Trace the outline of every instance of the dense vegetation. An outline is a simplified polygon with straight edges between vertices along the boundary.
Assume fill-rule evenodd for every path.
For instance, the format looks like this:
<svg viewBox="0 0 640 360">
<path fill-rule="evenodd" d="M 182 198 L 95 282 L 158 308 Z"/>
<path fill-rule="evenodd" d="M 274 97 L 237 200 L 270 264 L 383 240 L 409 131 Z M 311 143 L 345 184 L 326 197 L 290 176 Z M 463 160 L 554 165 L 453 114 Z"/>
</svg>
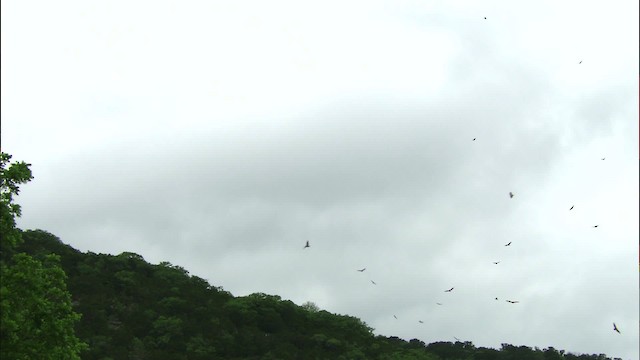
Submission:
<svg viewBox="0 0 640 360">
<path fill-rule="evenodd" d="M 332 314 L 309 302 L 300 306 L 276 296 L 258 293 L 243 297 L 236 297 L 196 276 L 191 276 L 184 268 L 164 262 L 157 265 L 149 264 L 138 254 L 126 252 L 116 256 L 81 252 L 65 244 L 54 235 L 42 230 L 22 231 L 16 227 L 15 218 L 20 216 L 20 207 L 13 203 L 13 196 L 18 194 L 20 185 L 33 179 L 28 164 L 22 162 L 10 164 L 11 155 L 0 153 L 0 359 L 155 359 L 381 359 L 437 360 L 442 359 L 502 359 L 506 360 L 609 359 L 604 355 L 574 355 L 551 348 L 541 349 L 505 344 L 499 350 L 473 346 L 471 342 L 439 342 L 427 344 L 416 339 L 407 341 L 394 337 L 374 336 L 373 329 L 355 317 Z"/>
<path fill-rule="evenodd" d="M 0 152 L 0 335 L 0 359 L 79 359 L 79 353 L 87 346 L 74 335 L 74 325 L 81 317 L 72 310 L 71 296 L 66 287 L 66 276 L 59 264 L 59 257 L 53 253 L 36 258 L 15 250 L 22 242 L 21 232 L 16 226 L 15 219 L 21 215 L 21 207 L 13 202 L 14 196 L 19 194 L 19 186 L 28 182 L 33 178 L 29 165 L 23 162 L 10 163 L 11 155 Z"/>
<path fill-rule="evenodd" d="M 83 315 L 76 327 L 76 335 L 90 346 L 82 355 L 82 359 L 432 359 L 503 359 L 507 360 L 608 359 L 605 355 L 573 355 L 553 348 L 541 349 L 505 344 L 499 350 L 473 346 L 472 342 L 435 342 L 427 345 L 416 339 L 407 341 L 394 337 L 374 336 L 371 328 L 355 317 L 334 314 L 320 310 L 311 302 L 300 306 L 276 296 L 258 293 L 243 297 L 235 297 L 218 287 L 211 286 L 204 279 L 190 275 L 184 268 L 165 262 L 155 265 L 147 263 L 139 254 L 125 252 L 117 256 L 91 253 L 82 253 L 63 243 L 56 236 L 44 231 L 37 230 L 22 232 L 23 242 L 19 249 L 41 260 L 52 254 L 59 254 L 63 268 L 68 276 L 68 287 L 73 297 L 74 310 Z"/>
</svg>

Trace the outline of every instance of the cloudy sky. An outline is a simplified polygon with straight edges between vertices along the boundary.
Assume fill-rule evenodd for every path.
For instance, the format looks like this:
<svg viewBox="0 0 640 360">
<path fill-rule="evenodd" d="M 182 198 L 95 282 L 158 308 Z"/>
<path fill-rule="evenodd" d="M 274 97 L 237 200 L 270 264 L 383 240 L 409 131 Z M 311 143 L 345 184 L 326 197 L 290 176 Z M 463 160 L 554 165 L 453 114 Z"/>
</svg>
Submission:
<svg viewBox="0 0 640 360">
<path fill-rule="evenodd" d="M 327 311 L 360 317 L 379 334 L 429 342 L 463 339 L 480 346 L 498 347 L 503 343 L 638 359 L 638 133 L 638 2 L 470 1 L 420 1 L 289 2 L 281 1 L 147 1 L 2 1 L 2 150 L 32 164 L 35 180 L 22 188 L 20 227 L 46 229 L 79 250 L 113 254 L 136 252 L 152 263 L 169 261 L 239 296 L 261 291 L 300 303 L 312 301 Z M 614 321 L 623 334 L 612 332 Z"/>
</svg>

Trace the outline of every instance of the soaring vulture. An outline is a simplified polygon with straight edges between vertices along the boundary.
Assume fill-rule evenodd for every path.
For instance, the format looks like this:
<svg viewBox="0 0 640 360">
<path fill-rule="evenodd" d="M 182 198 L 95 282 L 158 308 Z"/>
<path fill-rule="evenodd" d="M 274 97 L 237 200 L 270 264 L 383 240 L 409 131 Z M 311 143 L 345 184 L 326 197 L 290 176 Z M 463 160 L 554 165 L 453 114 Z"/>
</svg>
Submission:
<svg viewBox="0 0 640 360">
<path fill-rule="evenodd" d="M 613 323 L 614 328 L 612 329 L 615 331 L 619 333 L 620 333 L 620 332 L 615 323 Z"/>
</svg>

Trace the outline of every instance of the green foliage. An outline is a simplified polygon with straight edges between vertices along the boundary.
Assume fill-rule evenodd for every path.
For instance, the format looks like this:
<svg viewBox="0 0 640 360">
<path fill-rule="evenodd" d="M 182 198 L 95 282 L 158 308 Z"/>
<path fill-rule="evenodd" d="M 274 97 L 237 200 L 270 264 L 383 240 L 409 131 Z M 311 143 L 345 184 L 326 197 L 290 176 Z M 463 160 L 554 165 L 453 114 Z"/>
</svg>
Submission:
<svg viewBox="0 0 640 360">
<path fill-rule="evenodd" d="M 16 227 L 15 218 L 21 216 L 21 207 L 17 204 L 13 203 L 13 196 L 19 194 L 19 185 L 29 182 L 33 178 L 31 170 L 29 168 L 30 165 L 23 162 L 12 163 L 7 167 L 12 156 L 0 151 L 0 235 L 0 261 L 7 261 L 12 251 L 20 242 L 20 231 Z"/>
<path fill-rule="evenodd" d="M 79 354 L 87 346 L 74 335 L 74 324 L 80 320 L 80 315 L 72 311 L 71 296 L 66 287 L 66 276 L 60 265 L 60 255 L 44 255 L 37 259 L 24 253 L 16 253 L 16 247 L 22 243 L 21 231 L 16 228 L 15 218 L 20 216 L 21 212 L 20 206 L 13 203 L 13 196 L 19 194 L 19 185 L 30 181 L 33 177 L 28 164 L 21 162 L 11 164 L 7 167 L 12 156 L 0 152 L 0 325 L 0 359 L 35 359 L 44 357 L 58 359 L 80 359 Z"/>
<path fill-rule="evenodd" d="M 309 302 L 299 306 L 278 296 L 258 293 L 236 298 L 221 288 L 212 286 L 204 279 L 190 275 L 184 268 L 165 262 L 158 265 L 147 264 L 138 254 L 124 253 L 116 256 L 90 253 L 83 254 L 61 243 L 54 235 L 41 231 L 24 231 L 24 246 L 44 258 L 53 251 L 61 253 L 64 270 L 70 275 L 68 283 L 79 312 L 83 315 L 78 327 L 79 337 L 90 344 L 91 349 L 83 354 L 83 359 L 158 359 L 279 359 L 398 360 L 498 359 L 556 359 L 555 354 L 564 355 L 564 359 L 608 359 L 594 355 L 574 356 L 551 348 L 543 350 L 505 344 L 499 349 L 476 348 L 471 342 L 439 342 L 427 344 L 417 339 L 408 341 L 395 337 L 374 336 L 373 329 L 359 319 L 351 316 L 334 314 L 318 309 Z"/>
<path fill-rule="evenodd" d="M 79 359 L 81 351 L 84 359 L 106 360 L 111 359 L 153 360 L 176 359 L 271 359 L 406 360 L 485 359 L 554 360 L 558 359 L 611 360 L 604 355 L 576 355 L 550 348 L 543 350 L 505 344 L 499 349 L 476 348 L 471 342 L 435 342 L 427 345 L 418 339 L 408 341 L 395 337 L 374 336 L 372 328 L 358 318 L 328 313 L 310 301 L 300 306 L 274 295 L 258 293 L 243 297 L 234 297 L 219 287 L 212 286 L 204 279 L 190 275 L 184 268 L 165 262 L 155 265 L 148 264 L 141 255 L 125 251 L 117 256 L 80 252 L 66 245 L 52 234 L 41 230 L 22 231 L 16 228 L 15 218 L 20 216 L 20 206 L 12 202 L 20 186 L 33 178 L 29 165 L 23 162 L 8 164 L 12 156 L 0 152 L 0 359 Z"/>
<path fill-rule="evenodd" d="M 304 309 L 310 312 L 315 313 L 319 311 L 320 309 L 316 304 L 310 301 L 308 301 L 303 304 L 300 306 Z"/>
<path fill-rule="evenodd" d="M 83 349 L 83 344 L 74 336 L 74 323 L 80 320 L 80 316 L 72 311 L 70 296 L 65 287 L 65 275 L 58 263 L 58 257 L 54 255 L 48 255 L 43 262 L 34 259 L 30 256 L 22 253 L 13 257 L 13 267 L 2 267 L 2 285 L 1 289 L 2 307 L 2 346 L 0 353 L 2 358 L 13 359 L 33 359 L 41 357 L 41 354 L 48 354 L 53 358 L 79 359 L 78 353 Z"/>
</svg>

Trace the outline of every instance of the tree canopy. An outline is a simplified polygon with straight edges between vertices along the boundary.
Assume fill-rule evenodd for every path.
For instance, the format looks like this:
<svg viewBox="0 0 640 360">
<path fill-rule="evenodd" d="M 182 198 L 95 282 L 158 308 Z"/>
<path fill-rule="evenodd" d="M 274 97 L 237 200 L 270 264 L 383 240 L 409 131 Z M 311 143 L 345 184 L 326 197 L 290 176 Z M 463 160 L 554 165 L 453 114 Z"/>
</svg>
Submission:
<svg viewBox="0 0 640 360">
<path fill-rule="evenodd" d="M 372 328 L 358 318 L 328 312 L 309 301 L 299 306 L 276 295 L 260 293 L 237 297 L 199 277 L 192 275 L 182 267 L 164 261 L 156 265 L 147 263 L 141 255 L 125 252 L 117 255 L 82 253 L 65 244 L 54 235 L 42 230 L 28 230 L 23 233 L 24 242 L 20 248 L 40 259 L 54 253 L 61 255 L 61 263 L 69 277 L 68 286 L 73 295 L 74 307 L 83 316 L 77 327 L 77 335 L 91 346 L 83 355 L 83 359 L 316 359 L 442 360 L 447 359 L 530 359 L 534 360 L 565 359 L 603 360 L 608 358 L 603 355 L 576 355 L 552 348 L 542 349 L 505 344 L 499 349 L 477 347 L 470 342 L 435 342 L 427 344 L 417 339 L 405 340 L 395 337 L 375 336 Z"/>
<path fill-rule="evenodd" d="M 130 252 L 114 255 L 83 253 L 65 244 L 55 235 L 43 230 L 19 230 L 15 221 L 22 209 L 12 200 L 19 192 L 19 186 L 33 179 L 29 165 L 23 162 L 9 164 L 11 156 L 1 152 L 0 159 L 0 312 L 0 359 L 81 359 L 105 360 L 110 359 L 158 360 L 169 359 L 318 359 L 441 360 L 450 359 L 545 360 L 556 359 L 607 360 L 606 355 L 576 355 L 552 348 L 541 349 L 505 344 L 499 349 L 476 347 L 470 342 L 436 342 L 427 344 L 417 339 L 405 340 L 395 337 L 376 336 L 366 323 L 355 317 L 331 313 L 321 309 L 311 301 L 299 306 L 278 296 L 259 293 L 237 297 L 199 277 L 191 275 L 185 268 L 164 261 L 156 265 L 147 263 L 141 255 Z"/>
<path fill-rule="evenodd" d="M 29 165 L 23 162 L 10 164 L 11 155 L 0 152 L 0 299 L 0 359 L 34 359 L 43 358 L 80 359 L 79 353 L 86 347 L 74 334 L 74 324 L 80 320 L 80 315 L 74 312 L 71 305 L 71 296 L 66 287 L 66 276 L 59 263 L 60 255 L 48 254 L 39 260 L 25 253 L 16 252 L 16 248 L 22 244 L 22 232 L 16 228 L 15 218 L 21 215 L 21 207 L 14 203 L 14 195 L 19 194 L 19 185 L 26 183 L 33 178 Z"/>
</svg>

